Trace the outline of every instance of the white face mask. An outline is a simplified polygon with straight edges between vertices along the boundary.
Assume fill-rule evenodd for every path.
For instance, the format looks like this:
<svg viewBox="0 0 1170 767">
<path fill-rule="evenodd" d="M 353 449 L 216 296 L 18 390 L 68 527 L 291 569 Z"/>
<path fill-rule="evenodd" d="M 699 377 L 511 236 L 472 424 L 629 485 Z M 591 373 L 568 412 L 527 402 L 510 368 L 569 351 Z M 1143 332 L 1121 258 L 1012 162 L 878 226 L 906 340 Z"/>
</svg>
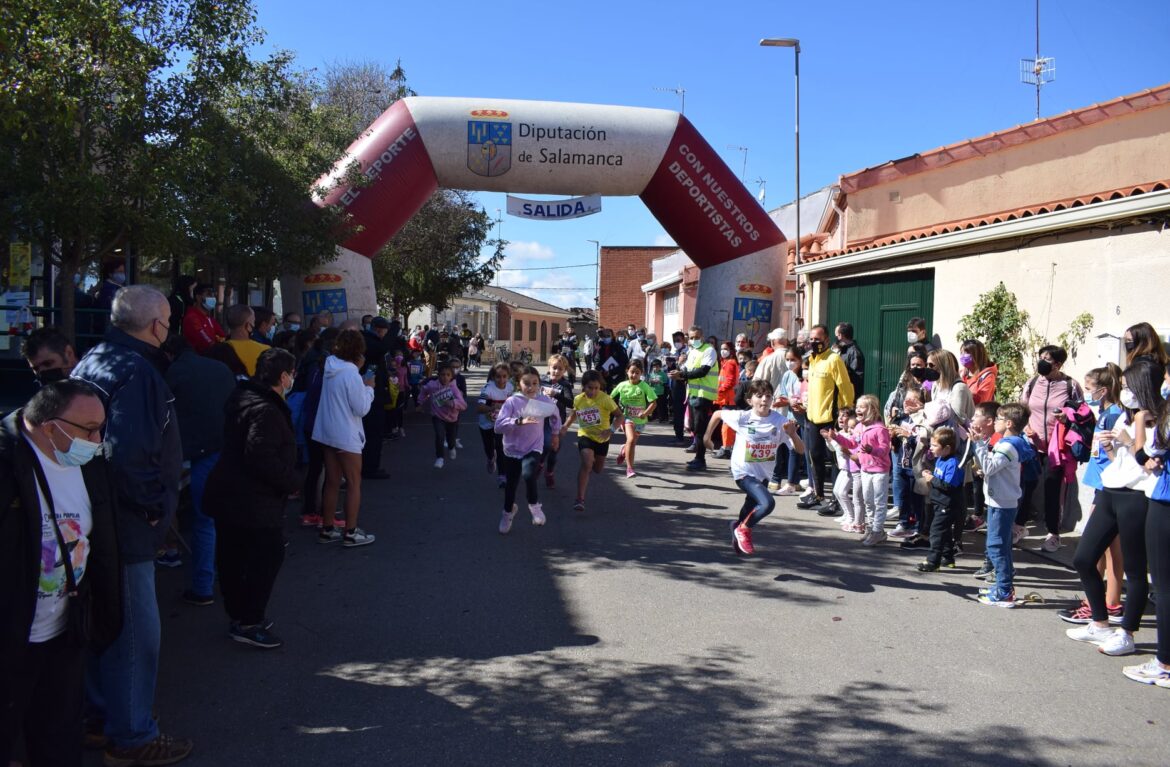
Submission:
<svg viewBox="0 0 1170 767">
<path fill-rule="evenodd" d="M 720 356 L 725 359 L 730 357 L 732 355 L 731 354 L 730 350 L 724 349 L 723 348 L 720 352 Z"/>
<path fill-rule="evenodd" d="M 1120 393 L 1120 402 L 1123 407 L 1132 410 L 1139 410 L 1141 405 L 1135 394 L 1128 388 L 1123 388 Z"/>
<path fill-rule="evenodd" d="M 63 452 L 53 447 L 54 456 L 59 465 L 67 467 L 82 467 L 95 457 L 101 448 L 101 444 L 68 435 L 55 421 L 54 426 L 63 434 L 72 440 L 68 452 Z"/>
<path fill-rule="evenodd" d="M 910 344 L 914 344 L 918 342 L 918 334 L 912 331 L 907 331 L 907 342 Z"/>
<path fill-rule="evenodd" d="M 800 364 L 798 361 L 790 360 L 786 363 L 789 370 L 795 372 L 798 368 Z"/>
<path fill-rule="evenodd" d="M 703 341 L 700 339 L 691 339 L 689 343 L 692 348 L 697 349 L 702 345 Z"/>
</svg>

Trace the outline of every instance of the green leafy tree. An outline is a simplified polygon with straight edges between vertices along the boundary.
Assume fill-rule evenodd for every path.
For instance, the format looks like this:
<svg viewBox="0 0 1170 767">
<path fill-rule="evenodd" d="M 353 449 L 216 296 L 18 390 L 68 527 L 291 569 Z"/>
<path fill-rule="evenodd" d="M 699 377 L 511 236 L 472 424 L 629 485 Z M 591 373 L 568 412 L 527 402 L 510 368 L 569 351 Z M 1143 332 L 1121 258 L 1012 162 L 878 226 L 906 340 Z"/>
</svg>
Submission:
<svg viewBox="0 0 1170 767">
<path fill-rule="evenodd" d="M 1020 308 L 1015 295 L 1001 282 L 991 290 L 981 295 L 969 314 L 962 317 L 959 322 L 959 340 L 973 338 L 981 340 L 985 345 L 992 360 L 998 365 L 997 388 L 997 399 L 1002 402 L 1017 399 L 1029 373 L 1024 369 L 1023 360 L 1028 348 L 1029 314 Z"/>
</svg>

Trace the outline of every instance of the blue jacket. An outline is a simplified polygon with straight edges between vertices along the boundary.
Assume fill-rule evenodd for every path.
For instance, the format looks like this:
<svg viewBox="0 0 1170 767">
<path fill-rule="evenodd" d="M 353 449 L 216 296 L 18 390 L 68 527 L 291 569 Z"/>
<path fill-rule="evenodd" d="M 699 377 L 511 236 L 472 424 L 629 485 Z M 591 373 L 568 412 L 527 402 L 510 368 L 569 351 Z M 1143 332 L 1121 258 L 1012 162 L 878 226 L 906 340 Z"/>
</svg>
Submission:
<svg viewBox="0 0 1170 767">
<path fill-rule="evenodd" d="M 107 420 L 105 438 L 113 467 L 118 504 L 116 517 L 120 552 L 126 564 L 152 560 L 178 505 L 182 460 L 181 440 L 172 394 L 163 377 L 166 357 L 157 349 L 112 326 L 106 332 L 103 341 L 89 351 L 73 370 L 72 377 L 86 381 L 96 388 L 106 407 Z"/>
<path fill-rule="evenodd" d="M 177 414 L 184 460 L 195 461 L 220 451 L 223 445 L 225 412 L 225 405 L 236 387 L 236 379 L 227 366 L 216 360 L 200 355 L 188 347 L 174 359 L 165 374 L 165 380 L 174 397 L 174 406 Z"/>
</svg>

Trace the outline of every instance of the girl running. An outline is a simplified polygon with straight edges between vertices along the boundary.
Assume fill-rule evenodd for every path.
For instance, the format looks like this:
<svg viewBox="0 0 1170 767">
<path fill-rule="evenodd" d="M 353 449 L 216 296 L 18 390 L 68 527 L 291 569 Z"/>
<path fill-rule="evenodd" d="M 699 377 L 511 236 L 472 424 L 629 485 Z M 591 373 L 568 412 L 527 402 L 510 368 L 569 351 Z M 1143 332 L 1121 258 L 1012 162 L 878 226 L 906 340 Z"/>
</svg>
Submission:
<svg viewBox="0 0 1170 767">
<path fill-rule="evenodd" d="M 549 374 L 541 378 L 541 392 L 556 404 L 561 422 L 565 421 L 568 409 L 573 406 L 573 386 L 571 378 L 566 377 L 570 370 L 570 363 L 568 358 L 560 354 L 554 354 L 548 360 Z M 555 469 L 559 452 L 559 438 L 556 449 L 552 447 L 553 436 L 559 433 L 551 428 L 551 422 L 546 419 L 543 462 L 546 485 L 549 489 L 555 487 Z"/>
<path fill-rule="evenodd" d="M 619 408 L 610 396 L 602 391 L 603 377 L 597 370 L 590 370 L 582 375 L 583 392 L 575 397 L 572 412 L 560 431 L 563 436 L 575 421 L 579 421 L 578 430 L 578 446 L 580 461 L 578 476 L 577 498 L 573 509 L 577 511 L 585 511 L 585 497 L 590 471 L 599 475 L 603 470 L 611 435 L 611 417 L 613 421 L 613 428 L 621 428 L 624 419 Z"/>
<path fill-rule="evenodd" d="M 459 414 L 467 408 L 466 402 L 455 382 L 454 368 L 449 364 L 444 364 L 439 367 L 437 378 L 427 382 L 420 393 L 419 408 L 428 405 L 434 431 L 436 460 L 433 467 L 440 470 L 444 465 L 444 442 L 447 448 L 446 455 L 448 459 L 455 460 L 457 453 L 456 438 Z"/>
<path fill-rule="evenodd" d="M 506 483 L 500 459 L 502 455 L 502 436 L 494 431 L 494 424 L 503 404 L 515 392 L 510 377 L 510 369 L 508 363 L 497 363 L 491 367 L 487 382 L 483 388 L 477 402 L 478 424 L 487 461 L 487 470 L 489 474 L 497 474 L 498 486 L 502 489 Z"/>
<path fill-rule="evenodd" d="M 614 387 L 611 397 L 620 404 L 625 418 L 624 427 L 626 442 L 614 460 L 619 464 L 626 462 L 626 478 L 637 476 L 634 467 L 634 456 L 636 443 L 646 424 L 657 406 L 657 397 L 649 384 L 642 379 L 643 369 L 640 361 L 632 361 L 627 368 L 627 379 Z"/>
<path fill-rule="evenodd" d="M 775 501 L 767 486 L 773 470 L 779 446 L 787 445 L 799 453 L 804 453 L 804 445 L 797 435 L 795 423 L 771 409 L 774 391 L 771 383 L 765 380 L 752 381 L 748 391 L 749 410 L 723 410 L 714 413 L 704 436 L 705 445 L 710 449 L 714 432 L 721 423 L 730 427 L 737 435 L 731 455 L 730 469 L 737 486 L 746 493 L 746 497 L 737 519 L 731 523 L 733 548 L 738 554 L 753 555 L 752 528 L 775 508 Z"/>
<path fill-rule="evenodd" d="M 561 423 L 555 402 L 541 393 L 541 382 L 539 372 L 533 367 L 526 367 L 520 375 L 520 391 L 509 398 L 502 406 L 493 429 L 503 435 L 503 453 L 502 460 L 506 479 L 503 510 L 499 525 L 500 534 L 508 534 L 517 511 L 516 493 L 521 477 L 525 480 L 527 501 L 534 525 L 544 525 L 546 520 L 538 497 L 537 478 L 545 440 L 545 421 L 550 423 L 553 434 L 551 443 L 554 453 L 559 447 L 559 435 Z"/>
</svg>

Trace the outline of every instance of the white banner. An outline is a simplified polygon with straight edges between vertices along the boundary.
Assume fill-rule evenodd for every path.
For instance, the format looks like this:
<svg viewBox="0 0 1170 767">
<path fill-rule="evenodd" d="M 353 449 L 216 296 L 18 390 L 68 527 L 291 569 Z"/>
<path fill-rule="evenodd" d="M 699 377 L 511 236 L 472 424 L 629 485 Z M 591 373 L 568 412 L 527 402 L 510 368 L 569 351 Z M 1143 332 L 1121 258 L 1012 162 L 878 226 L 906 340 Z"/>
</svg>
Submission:
<svg viewBox="0 0 1170 767">
<path fill-rule="evenodd" d="M 577 218 L 601 212 L 601 195 L 595 195 L 559 200 L 533 200 L 507 195 L 507 213 L 512 216 L 537 220 L 563 220 Z"/>
</svg>

